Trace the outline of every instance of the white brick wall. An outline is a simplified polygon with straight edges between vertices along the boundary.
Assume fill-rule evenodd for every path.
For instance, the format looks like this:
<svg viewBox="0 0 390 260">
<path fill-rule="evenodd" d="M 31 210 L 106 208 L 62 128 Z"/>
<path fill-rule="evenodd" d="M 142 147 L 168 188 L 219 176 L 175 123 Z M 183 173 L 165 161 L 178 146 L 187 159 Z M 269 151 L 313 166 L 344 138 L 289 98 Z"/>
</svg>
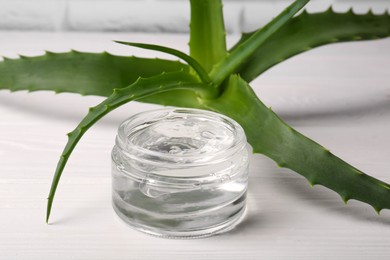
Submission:
<svg viewBox="0 0 390 260">
<path fill-rule="evenodd" d="M 183 0 L 0 0 L 0 30 L 34 30 L 57 31 L 135 31 L 154 32 L 159 31 L 166 32 L 187 32 L 189 21 L 189 0 Z M 293 0 L 224 0 L 224 9 L 227 32 L 238 32 L 252 30 L 264 24 L 289 4 Z M 371 7 L 376 12 L 382 12 L 386 9 L 390 9 L 390 0 L 312 0 L 307 7 L 311 12 L 324 10 L 332 4 L 336 10 L 341 11 L 353 6 L 356 12 L 365 12 Z"/>
</svg>

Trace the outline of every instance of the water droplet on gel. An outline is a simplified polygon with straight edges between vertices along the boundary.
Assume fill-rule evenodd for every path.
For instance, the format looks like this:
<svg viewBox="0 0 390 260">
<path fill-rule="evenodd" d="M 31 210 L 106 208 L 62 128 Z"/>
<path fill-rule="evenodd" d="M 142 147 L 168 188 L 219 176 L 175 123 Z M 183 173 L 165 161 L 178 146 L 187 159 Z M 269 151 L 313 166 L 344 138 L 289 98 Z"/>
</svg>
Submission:
<svg viewBox="0 0 390 260">
<path fill-rule="evenodd" d="M 196 184 L 195 182 L 193 186 L 196 188 L 201 188 L 202 187 L 202 183 L 201 182 L 197 182 Z"/>
<path fill-rule="evenodd" d="M 220 178 L 221 183 L 228 182 L 229 182 L 231 178 L 230 177 L 228 174 L 224 174 L 226 175 L 222 175 Z"/>
<path fill-rule="evenodd" d="M 182 150 L 179 146 L 175 145 L 174 145 L 172 146 L 171 146 L 169 150 L 169 154 L 176 154 L 182 151 Z"/>
</svg>

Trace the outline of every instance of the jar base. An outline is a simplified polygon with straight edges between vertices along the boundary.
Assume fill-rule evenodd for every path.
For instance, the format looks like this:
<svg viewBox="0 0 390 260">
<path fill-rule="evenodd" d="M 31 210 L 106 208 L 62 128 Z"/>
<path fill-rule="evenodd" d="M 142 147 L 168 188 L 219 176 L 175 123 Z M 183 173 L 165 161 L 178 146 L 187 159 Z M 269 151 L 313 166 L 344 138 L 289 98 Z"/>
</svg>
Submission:
<svg viewBox="0 0 390 260">
<path fill-rule="evenodd" d="M 212 236 L 227 232 L 231 230 L 235 227 L 245 218 L 247 210 L 245 203 L 244 206 L 232 216 L 227 220 L 223 222 L 213 226 L 202 229 L 193 230 L 187 231 L 172 231 L 164 230 L 140 224 L 134 222 L 124 214 L 116 205 L 114 200 L 112 204 L 114 210 L 119 218 L 126 224 L 132 228 L 136 230 L 140 231 L 149 235 L 165 238 L 176 239 L 187 239 L 200 238 Z"/>
</svg>

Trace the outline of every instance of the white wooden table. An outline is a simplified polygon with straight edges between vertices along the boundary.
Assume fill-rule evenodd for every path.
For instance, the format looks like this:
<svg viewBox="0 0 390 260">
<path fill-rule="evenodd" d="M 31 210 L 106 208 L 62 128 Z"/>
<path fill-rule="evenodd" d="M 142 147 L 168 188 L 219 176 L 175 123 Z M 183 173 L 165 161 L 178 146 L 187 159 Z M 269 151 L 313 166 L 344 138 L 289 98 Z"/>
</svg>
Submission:
<svg viewBox="0 0 390 260">
<path fill-rule="evenodd" d="M 103 119 L 86 134 L 72 156 L 64 173 L 55 201 L 50 225 L 44 224 L 46 199 L 55 166 L 66 140 L 65 133 L 73 129 L 86 112 L 88 107 L 101 101 L 100 97 L 82 97 L 72 94 L 56 95 L 50 92 L 28 93 L 23 92 L 11 93 L 2 89 L 0 93 L 0 259 L 377 259 L 390 259 L 390 211 L 385 210 L 378 217 L 371 207 L 356 201 L 350 201 L 346 207 L 337 194 L 319 186 L 311 188 L 304 178 L 288 170 L 280 169 L 270 160 L 260 155 L 252 156 L 250 169 L 249 210 L 245 220 L 233 231 L 211 238 L 191 240 L 171 240 L 152 237 L 129 228 L 117 218 L 111 207 L 110 153 L 118 124 L 132 114 L 156 107 L 148 104 L 132 103 L 124 106 Z M 290 124 L 360 169 L 390 183 L 390 40 L 341 44 L 321 48 L 292 59 L 270 70 L 252 84 L 260 97 Z M 0 32 L 0 54 L 15 57 L 16 53 L 32 55 L 41 54 L 43 50 L 65 51 L 71 48 L 86 51 L 98 51 L 107 50 L 113 53 L 127 55 L 132 53 L 145 56 L 166 56 L 152 52 L 123 47 L 109 42 L 115 39 L 161 43 L 186 50 L 187 36 L 127 34 L 61 34 Z"/>
</svg>

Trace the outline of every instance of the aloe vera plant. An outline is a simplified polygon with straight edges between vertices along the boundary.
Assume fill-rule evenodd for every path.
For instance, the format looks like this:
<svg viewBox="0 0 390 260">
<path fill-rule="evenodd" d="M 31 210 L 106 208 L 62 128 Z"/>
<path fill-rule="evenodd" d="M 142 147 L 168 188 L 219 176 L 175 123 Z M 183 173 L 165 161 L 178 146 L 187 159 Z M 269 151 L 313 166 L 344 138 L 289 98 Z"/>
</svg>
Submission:
<svg viewBox="0 0 390 260">
<path fill-rule="evenodd" d="M 361 15 L 354 14 L 352 9 L 345 13 L 335 13 L 331 8 L 325 12 L 309 14 L 305 11 L 298 13 L 310 0 L 297 0 L 265 26 L 251 33 L 243 34 L 238 43 L 228 51 L 226 47 L 225 34 L 221 0 L 191 0 L 190 55 L 163 46 L 135 43 L 119 42 L 117 43 L 169 53 L 180 58 L 183 62 L 167 60 L 116 56 L 106 53 L 95 54 L 72 51 L 68 53 L 50 53 L 37 57 L 20 57 L 20 59 L 5 59 L 0 64 L 0 89 L 37 91 L 42 90 L 77 93 L 83 95 L 96 95 L 106 97 L 103 102 L 91 108 L 86 116 L 73 131 L 68 134 L 69 138 L 57 166 L 48 198 L 46 222 L 48 222 L 55 193 L 68 158 L 83 135 L 94 123 L 116 108 L 133 100 L 164 105 L 205 109 L 224 114 L 236 120 L 243 127 L 254 152 L 263 154 L 271 158 L 281 167 L 289 168 L 305 177 L 313 185 L 322 185 L 338 193 L 345 202 L 352 198 L 369 204 L 379 213 L 383 209 L 390 209 L 390 185 L 367 175 L 334 155 L 320 145 L 301 134 L 285 123 L 269 108 L 260 101 L 248 83 L 269 68 L 295 55 L 321 45 L 339 42 L 376 39 L 390 36 L 390 14 L 375 15 L 371 12 Z"/>
</svg>

